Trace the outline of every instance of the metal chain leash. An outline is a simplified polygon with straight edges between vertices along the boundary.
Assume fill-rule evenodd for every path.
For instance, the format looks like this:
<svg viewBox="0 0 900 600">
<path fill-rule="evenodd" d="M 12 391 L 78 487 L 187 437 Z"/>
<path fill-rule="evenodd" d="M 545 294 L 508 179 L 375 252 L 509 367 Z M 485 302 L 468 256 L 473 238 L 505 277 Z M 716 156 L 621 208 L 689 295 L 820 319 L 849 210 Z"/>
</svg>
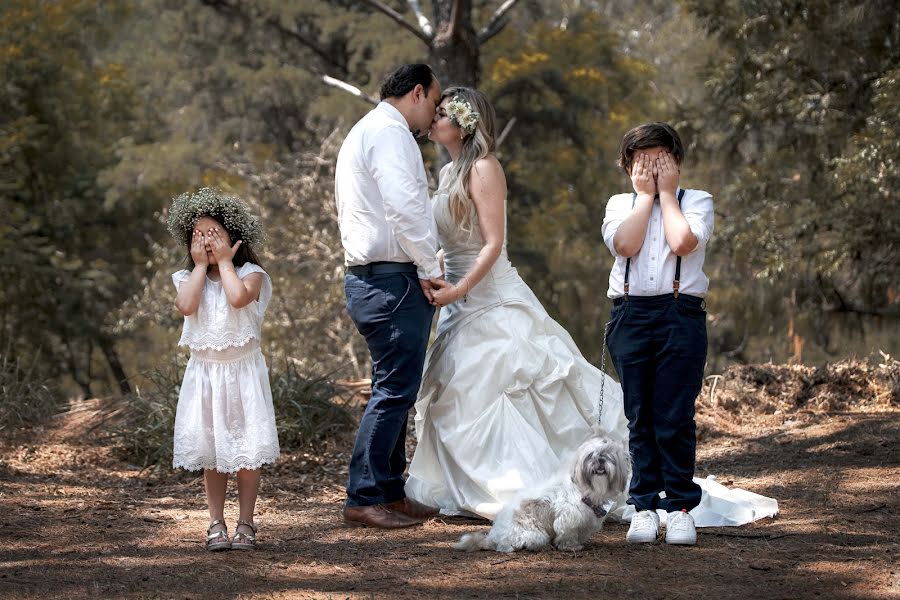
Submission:
<svg viewBox="0 0 900 600">
<path fill-rule="evenodd" d="M 604 402 L 605 382 L 607 377 L 605 365 L 606 364 L 607 342 L 607 332 L 611 321 L 606 323 L 604 330 L 603 344 L 602 348 L 600 369 L 603 375 L 601 382 L 601 387 L 598 406 L 598 423 L 602 422 L 602 414 Z"/>
</svg>

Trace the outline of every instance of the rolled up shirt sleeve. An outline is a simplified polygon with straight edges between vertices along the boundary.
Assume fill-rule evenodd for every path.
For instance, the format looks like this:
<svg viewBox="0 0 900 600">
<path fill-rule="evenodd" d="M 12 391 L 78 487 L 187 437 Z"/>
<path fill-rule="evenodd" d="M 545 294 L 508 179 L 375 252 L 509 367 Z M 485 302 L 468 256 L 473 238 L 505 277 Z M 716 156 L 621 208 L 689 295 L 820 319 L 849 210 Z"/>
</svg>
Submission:
<svg viewBox="0 0 900 600">
<path fill-rule="evenodd" d="M 690 254 L 692 254 L 702 248 L 705 248 L 712 235 L 714 227 L 714 216 L 713 199 L 711 195 L 705 192 L 701 192 L 702 195 L 692 198 L 690 202 L 686 202 L 687 206 L 682 207 L 682 212 L 692 232 L 699 242 L 697 244 Z"/>
<path fill-rule="evenodd" d="M 621 258 L 621 255 L 616 251 L 614 243 L 614 238 L 617 231 L 622 222 L 627 218 L 631 210 L 630 199 L 628 195 L 619 194 L 611 197 L 607 203 L 605 217 L 601 229 L 602 236 L 605 243 L 614 257 Z M 629 202 L 624 202 L 623 197 L 627 198 Z"/>
<path fill-rule="evenodd" d="M 369 150 L 370 166 L 384 203 L 385 217 L 395 239 L 402 249 L 416 265 L 419 278 L 441 277 L 442 273 L 437 258 L 437 238 L 427 190 L 427 182 L 421 182 L 417 172 L 417 165 L 423 160 L 412 134 L 400 127 L 386 127 L 377 134 Z"/>
</svg>

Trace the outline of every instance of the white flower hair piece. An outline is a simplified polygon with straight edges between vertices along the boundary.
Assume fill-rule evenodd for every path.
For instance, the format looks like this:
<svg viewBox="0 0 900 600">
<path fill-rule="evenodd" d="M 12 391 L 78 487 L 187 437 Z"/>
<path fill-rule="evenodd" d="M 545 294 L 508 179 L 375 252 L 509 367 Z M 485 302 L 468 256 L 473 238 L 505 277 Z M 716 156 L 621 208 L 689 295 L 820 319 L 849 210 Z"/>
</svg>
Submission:
<svg viewBox="0 0 900 600">
<path fill-rule="evenodd" d="M 210 216 L 220 220 L 235 241 L 239 239 L 257 249 L 264 241 L 265 237 L 259 221 L 251 214 L 245 202 L 239 198 L 208 187 L 204 187 L 195 192 L 186 192 L 174 198 L 168 214 L 167 227 L 170 234 L 179 242 L 185 242 L 186 233 L 194 228 L 201 217 Z"/>
<path fill-rule="evenodd" d="M 480 117 L 480 113 L 474 110 L 469 102 L 463 99 L 459 96 L 455 96 L 452 101 L 448 102 L 445 109 L 448 116 L 454 123 L 469 134 L 473 133 Z"/>
</svg>

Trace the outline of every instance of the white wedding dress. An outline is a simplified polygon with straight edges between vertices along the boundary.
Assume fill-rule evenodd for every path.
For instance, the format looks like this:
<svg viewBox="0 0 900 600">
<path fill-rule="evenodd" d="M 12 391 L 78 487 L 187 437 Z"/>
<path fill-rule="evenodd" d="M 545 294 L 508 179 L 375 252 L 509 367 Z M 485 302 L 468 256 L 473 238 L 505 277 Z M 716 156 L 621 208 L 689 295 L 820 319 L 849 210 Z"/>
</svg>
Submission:
<svg viewBox="0 0 900 600">
<path fill-rule="evenodd" d="M 440 509 L 444 515 L 478 515 L 492 520 L 502 507 L 524 490 L 539 486 L 557 472 L 568 454 L 591 434 L 597 415 L 601 386 L 605 386 L 601 428 L 611 437 L 627 444 L 628 432 L 620 385 L 584 359 L 569 334 L 548 313 L 508 260 L 505 242 L 500 255 L 488 274 L 462 299 L 441 309 L 435 338 L 428 351 L 415 416 L 417 444 L 405 489 L 409 497 Z M 476 221 L 470 234 L 457 227 L 449 210 L 449 164 L 442 170 L 440 184 L 432 203 L 444 257 L 446 279 L 453 284 L 469 271 L 484 243 Z M 702 502 L 692 513 L 698 526 L 741 524 L 778 512 L 776 501 L 740 490 L 731 490 L 707 480 L 697 480 L 705 490 Z M 610 509 L 613 517 L 629 521 L 632 512 L 624 492 Z"/>
</svg>

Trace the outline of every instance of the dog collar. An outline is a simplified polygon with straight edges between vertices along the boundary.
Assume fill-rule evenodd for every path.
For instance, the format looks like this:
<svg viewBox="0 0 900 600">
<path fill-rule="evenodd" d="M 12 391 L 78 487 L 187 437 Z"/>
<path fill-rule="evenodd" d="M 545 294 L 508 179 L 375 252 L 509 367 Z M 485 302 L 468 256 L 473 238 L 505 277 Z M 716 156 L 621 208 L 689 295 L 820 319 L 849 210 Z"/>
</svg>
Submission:
<svg viewBox="0 0 900 600">
<path fill-rule="evenodd" d="M 583 496 L 581 501 L 590 508 L 597 518 L 602 518 L 606 516 L 607 512 L 602 506 L 598 505 L 591 500 L 588 496 Z"/>
</svg>

